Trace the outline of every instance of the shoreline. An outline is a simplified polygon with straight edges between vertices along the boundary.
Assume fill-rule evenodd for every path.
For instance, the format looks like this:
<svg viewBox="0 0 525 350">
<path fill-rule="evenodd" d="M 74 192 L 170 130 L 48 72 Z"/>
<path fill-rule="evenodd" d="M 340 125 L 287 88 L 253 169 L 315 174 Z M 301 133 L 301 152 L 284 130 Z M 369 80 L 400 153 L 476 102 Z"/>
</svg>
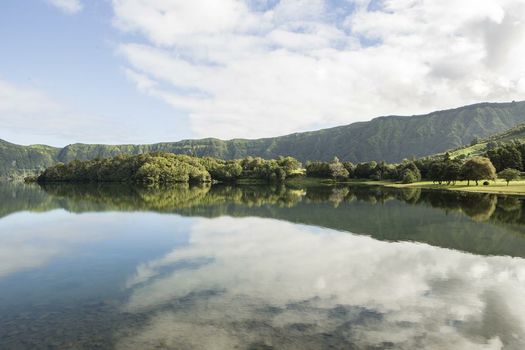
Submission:
<svg viewBox="0 0 525 350">
<path fill-rule="evenodd" d="M 407 184 L 386 180 L 380 180 L 378 181 L 366 179 L 349 179 L 344 181 L 340 181 L 324 178 L 300 177 L 292 177 L 287 179 L 282 183 L 289 187 L 304 187 L 323 186 L 346 185 L 355 185 L 378 186 L 403 189 L 406 188 L 418 188 L 436 190 L 455 191 L 473 193 L 481 193 L 506 195 L 525 196 L 525 180 L 513 181 L 507 186 L 506 181 L 499 179 L 495 181 L 490 181 L 488 187 L 481 184 L 476 186 L 472 180 L 469 187 L 466 181 L 459 181 L 454 185 L 438 184 L 431 181 L 423 181 Z M 267 182 L 257 179 L 240 179 L 235 185 L 267 185 Z M 0 183 L 25 182 L 20 181 L 9 180 L 0 182 Z"/>
<path fill-rule="evenodd" d="M 495 194 L 508 195 L 525 196 L 525 180 L 515 181 L 511 182 L 507 187 L 506 181 L 497 179 L 496 182 L 491 181 L 487 187 L 481 184 L 477 186 L 472 181 L 469 187 L 466 181 L 459 181 L 454 185 L 448 185 L 444 184 L 440 185 L 431 181 L 422 181 L 409 184 L 405 184 L 388 181 L 362 181 L 361 184 L 372 185 L 376 185 L 394 188 L 419 188 L 437 190 L 456 191 L 460 192 L 477 193 Z"/>
<path fill-rule="evenodd" d="M 444 184 L 440 185 L 431 181 L 423 181 L 407 184 L 403 184 L 395 181 L 383 180 L 377 181 L 366 179 L 351 179 L 344 181 L 335 181 L 330 179 L 314 178 L 293 178 L 285 180 L 285 184 L 291 186 L 331 186 L 340 184 L 343 185 L 357 185 L 380 186 L 394 188 L 419 188 L 437 190 L 457 191 L 462 192 L 495 194 L 525 196 L 525 180 L 513 181 L 507 186 L 506 181 L 499 179 L 495 181 L 490 181 L 489 186 L 484 186 L 481 181 L 477 187 L 473 181 L 470 182 L 470 186 L 467 186 L 467 181 L 457 181 L 455 185 L 448 185 Z"/>
</svg>

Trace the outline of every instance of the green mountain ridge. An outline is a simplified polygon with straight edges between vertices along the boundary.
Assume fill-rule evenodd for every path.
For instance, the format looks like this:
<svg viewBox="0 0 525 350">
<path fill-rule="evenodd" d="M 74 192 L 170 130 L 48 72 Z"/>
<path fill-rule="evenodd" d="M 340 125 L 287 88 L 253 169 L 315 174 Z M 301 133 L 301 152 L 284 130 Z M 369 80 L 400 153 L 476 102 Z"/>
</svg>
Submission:
<svg viewBox="0 0 525 350">
<path fill-rule="evenodd" d="M 272 138 L 223 140 L 211 138 L 141 145 L 119 145 L 73 144 L 60 148 L 42 145 L 21 146 L 0 140 L 0 176 L 19 175 L 36 172 L 59 162 L 66 163 L 75 159 L 81 160 L 110 157 L 120 154 L 135 154 L 160 151 L 229 159 L 242 158 L 248 156 L 259 156 L 265 158 L 275 158 L 279 156 L 293 156 L 301 161 L 312 160 L 329 160 L 335 156 L 344 161 L 361 162 L 373 160 L 379 161 L 396 162 L 411 156 L 420 157 L 442 152 L 468 144 L 475 138 L 485 138 L 491 135 L 505 131 L 521 123 L 525 123 L 525 101 L 505 103 L 482 103 L 416 116 L 389 116 L 379 117 L 366 122 L 359 122 L 316 131 L 302 132 Z"/>
</svg>

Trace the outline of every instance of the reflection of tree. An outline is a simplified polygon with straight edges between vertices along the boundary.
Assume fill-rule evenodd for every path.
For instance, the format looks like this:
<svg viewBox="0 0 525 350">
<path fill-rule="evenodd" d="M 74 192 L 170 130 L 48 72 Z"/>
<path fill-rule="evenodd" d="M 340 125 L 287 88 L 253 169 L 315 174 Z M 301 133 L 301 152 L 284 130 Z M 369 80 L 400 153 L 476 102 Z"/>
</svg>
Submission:
<svg viewBox="0 0 525 350">
<path fill-rule="evenodd" d="M 103 210 L 136 210 L 173 211 L 178 209 L 221 204 L 242 204 L 257 207 L 264 205 L 292 206 L 302 199 L 303 192 L 299 190 L 291 190 L 281 186 L 241 186 L 237 187 L 227 186 L 210 186 L 205 184 L 197 186 L 193 186 L 186 184 L 176 184 L 171 186 L 149 187 L 141 187 L 111 184 L 89 184 L 85 185 L 71 184 L 61 184 L 59 185 L 43 185 L 42 187 L 48 194 L 65 200 L 64 207 L 70 211 Z"/>
<path fill-rule="evenodd" d="M 494 219 L 500 222 L 511 223 L 515 223 L 519 222 L 522 216 L 522 201 L 515 197 L 507 196 L 503 196 L 498 198 L 497 209 L 493 216 Z"/>
<path fill-rule="evenodd" d="M 291 189 L 281 185 L 203 186 L 191 186 L 184 184 L 167 187 L 143 188 L 122 184 L 76 184 L 46 185 L 42 187 L 35 185 L 0 185 L 0 216 L 22 210 L 41 211 L 62 208 L 72 212 L 115 211 L 152 211 L 178 214 L 188 216 L 218 217 L 226 215 L 236 217 L 258 216 L 370 235 L 375 238 L 395 241 L 400 240 L 413 240 L 440 246 L 484 254 L 523 255 L 522 240 L 525 221 L 522 200 L 515 197 L 497 197 L 493 195 L 464 193 L 452 191 L 434 191 L 415 189 L 400 189 L 375 186 L 323 186 Z M 478 224 L 489 219 L 491 224 Z M 512 223 L 512 226 L 504 226 L 500 223 Z M 465 215 L 473 220 L 464 220 Z"/>
<path fill-rule="evenodd" d="M 62 208 L 75 212 L 111 210 L 147 210 L 171 212 L 185 208 L 187 216 L 197 212 L 205 214 L 198 208 L 215 206 L 215 215 L 227 214 L 231 205 L 241 205 L 251 208 L 267 206 L 291 208 L 303 201 L 308 204 L 331 203 L 335 209 L 343 203 L 364 202 L 371 205 L 382 204 L 394 200 L 412 204 L 427 204 L 436 208 L 461 212 L 477 221 L 490 220 L 505 223 L 525 223 L 522 199 L 510 196 L 497 196 L 490 194 L 466 193 L 451 191 L 423 191 L 417 188 L 399 189 L 376 186 L 331 186 L 309 187 L 301 189 L 287 187 L 283 185 L 247 185 L 239 186 L 211 185 L 192 186 L 185 184 L 148 188 L 126 185 L 97 183 L 99 184 L 71 184 L 47 185 L 3 184 L 0 188 L 0 198 L 2 202 L 0 209 L 0 217 L 22 210 L 41 211 Z"/>
<path fill-rule="evenodd" d="M 419 188 L 408 188 L 398 192 L 401 194 L 397 198 L 401 200 L 403 200 L 408 203 L 414 204 L 418 202 L 420 198 L 421 194 L 421 189 Z"/>
<path fill-rule="evenodd" d="M 350 190 L 346 187 L 341 187 L 343 188 L 333 188 L 332 192 L 327 200 L 333 204 L 334 208 L 337 208 L 342 201 L 346 199 L 344 198 L 348 195 L 349 191 Z"/>
<path fill-rule="evenodd" d="M 16 212 L 29 210 L 34 211 L 45 211 L 57 208 L 57 205 L 50 196 L 49 196 L 37 186 L 28 184 L 4 182 L 0 184 L 0 218 Z"/>
<path fill-rule="evenodd" d="M 460 205 L 463 212 L 474 220 L 477 221 L 485 221 L 489 219 L 495 211 L 496 207 L 497 199 L 496 195 L 492 194 L 474 194 L 470 195 L 465 195 L 461 196 Z"/>
</svg>

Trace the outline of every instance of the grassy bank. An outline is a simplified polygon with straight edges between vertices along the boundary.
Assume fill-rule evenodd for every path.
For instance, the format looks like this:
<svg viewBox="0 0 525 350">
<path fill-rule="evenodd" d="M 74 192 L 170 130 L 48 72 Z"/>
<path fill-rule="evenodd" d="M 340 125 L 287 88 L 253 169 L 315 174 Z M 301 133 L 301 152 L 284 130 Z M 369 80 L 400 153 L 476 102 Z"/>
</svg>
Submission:
<svg viewBox="0 0 525 350">
<path fill-rule="evenodd" d="M 387 181 L 363 181 L 362 184 L 379 185 L 398 188 L 423 188 L 470 192 L 477 193 L 491 193 L 500 194 L 521 195 L 525 195 L 525 180 L 515 181 L 510 182 L 509 186 L 507 186 L 506 181 L 498 179 L 496 182 L 490 181 L 488 186 L 483 186 L 481 180 L 478 186 L 475 185 L 475 182 L 471 181 L 469 187 L 466 181 L 458 181 L 455 185 L 435 184 L 430 181 L 423 181 L 410 184 L 404 184 Z"/>
<path fill-rule="evenodd" d="M 329 179 L 305 177 L 286 178 L 286 185 L 293 187 L 324 186 L 328 186 L 336 184 L 350 184 L 375 185 L 398 188 L 421 188 L 434 189 L 480 193 L 490 193 L 516 195 L 525 195 L 525 180 L 511 181 L 508 187 L 504 180 L 490 181 L 488 186 L 482 185 L 483 181 L 479 181 L 479 185 L 475 186 L 475 182 L 471 181 L 469 187 L 466 181 L 457 181 L 455 185 L 437 184 L 430 181 L 424 181 L 408 184 L 404 184 L 392 181 L 375 181 L 364 179 L 350 179 L 343 182 L 336 181 Z"/>
</svg>

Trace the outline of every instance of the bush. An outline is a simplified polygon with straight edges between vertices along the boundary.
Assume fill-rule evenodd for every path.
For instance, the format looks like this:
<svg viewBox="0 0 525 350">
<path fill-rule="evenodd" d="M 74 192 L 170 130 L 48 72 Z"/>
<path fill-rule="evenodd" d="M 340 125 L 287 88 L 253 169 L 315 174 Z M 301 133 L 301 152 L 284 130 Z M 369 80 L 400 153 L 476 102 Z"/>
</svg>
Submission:
<svg viewBox="0 0 525 350">
<path fill-rule="evenodd" d="M 406 184 L 413 183 L 418 181 L 416 174 L 414 174 L 414 172 L 408 169 L 406 170 L 405 170 L 402 176 L 402 183 Z"/>
</svg>

